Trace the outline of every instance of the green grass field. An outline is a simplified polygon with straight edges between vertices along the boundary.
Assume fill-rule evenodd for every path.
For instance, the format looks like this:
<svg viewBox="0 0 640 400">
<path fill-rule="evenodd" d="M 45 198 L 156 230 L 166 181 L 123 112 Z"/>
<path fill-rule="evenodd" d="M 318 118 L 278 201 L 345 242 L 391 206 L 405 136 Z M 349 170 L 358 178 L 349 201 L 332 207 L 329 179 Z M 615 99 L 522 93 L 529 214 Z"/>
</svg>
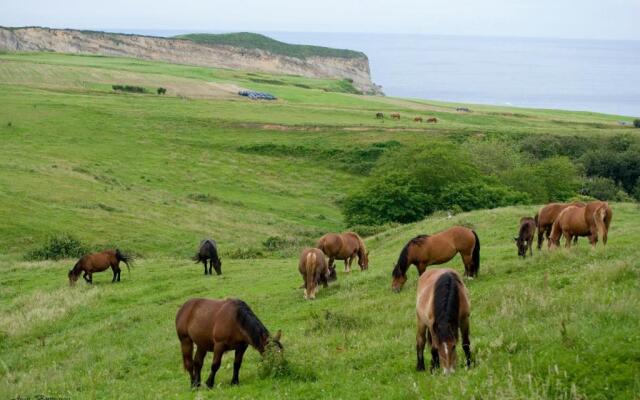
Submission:
<svg viewBox="0 0 640 400">
<path fill-rule="evenodd" d="M 303 301 L 296 256 L 301 246 L 312 243 L 324 232 L 346 229 L 337 203 L 363 180 L 371 149 L 397 144 L 411 146 L 437 137 L 459 142 L 469 138 L 515 138 L 539 134 L 602 136 L 637 132 L 616 124 L 622 117 L 592 113 L 471 106 L 472 114 L 455 113 L 455 103 L 351 95 L 344 82 L 174 65 L 118 58 L 38 54 L 0 54 L 0 306 L 0 399 L 41 395 L 75 398 L 443 398 L 626 399 L 640 396 L 640 267 L 635 246 L 640 236 L 640 207 L 627 203 L 612 203 L 614 215 L 608 246 L 591 250 L 583 239 L 575 249 L 536 253 L 532 259 L 518 260 L 513 239 L 520 216 L 533 214 L 538 206 L 513 207 L 459 214 L 450 219 L 438 214 L 418 223 L 395 227 L 365 240 L 371 251 L 368 272 L 339 273 L 338 280 L 311 302 Z M 391 293 L 391 267 L 404 243 L 418 233 L 432 233 L 455 224 L 473 225 L 482 241 L 482 262 L 479 279 L 468 282 L 472 302 L 471 339 L 476 366 L 448 377 L 415 372 L 415 268 L 403 293 Z M 282 329 L 286 356 L 291 368 L 280 376 L 262 376 L 258 352 L 248 350 L 237 387 L 231 387 L 232 353 L 224 357 L 214 390 L 190 391 L 174 327 L 175 312 L 186 299 L 194 297 L 240 297 L 248 303 L 271 331 Z M 69 232 L 94 249 L 116 245 L 137 255 L 136 266 L 113 285 L 110 272 L 94 275 L 94 285 L 68 286 L 66 273 L 75 260 L 25 262 L 24 255 L 53 235 Z M 207 278 L 189 258 L 205 235 L 217 239 L 223 258 L 223 276 Z M 167 95 L 115 93 L 112 84 L 169 88 Z M 238 87 L 271 92 L 280 98 L 275 102 L 255 102 L 236 95 Z M 263 245 L 270 236 L 283 239 L 291 245 L 273 253 Z M 377 112 L 401 112 L 401 121 L 376 121 Z M 436 126 L 411 122 L 417 115 L 438 117 Z M 446 266 L 463 270 L 459 256 Z"/>
</svg>

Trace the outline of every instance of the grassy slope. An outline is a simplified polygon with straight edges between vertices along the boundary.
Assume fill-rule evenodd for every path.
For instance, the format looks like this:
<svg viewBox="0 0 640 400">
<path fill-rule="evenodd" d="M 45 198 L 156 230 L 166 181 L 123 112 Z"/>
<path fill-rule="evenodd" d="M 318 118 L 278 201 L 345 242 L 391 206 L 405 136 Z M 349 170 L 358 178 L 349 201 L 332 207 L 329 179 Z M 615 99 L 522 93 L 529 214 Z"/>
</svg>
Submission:
<svg viewBox="0 0 640 400">
<path fill-rule="evenodd" d="M 238 389 L 229 387 L 231 357 L 226 358 L 218 380 L 225 395 L 249 398 L 261 395 L 352 398 L 461 397 L 576 398 L 628 398 L 640 392 L 638 267 L 633 246 L 640 234 L 637 206 L 617 204 L 608 251 L 590 252 L 583 243 L 575 251 L 538 255 L 533 260 L 517 261 L 511 239 L 519 216 L 533 213 L 534 208 L 512 208 L 461 215 L 452 221 L 434 219 L 390 231 L 370 240 L 372 270 L 344 276 L 313 303 L 302 303 L 295 259 L 224 260 L 224 277 L 202 278 L 200 269 L 186 259 L 201 236 L 214 235 L 224 251 L 248 247 L 257 248 L 271 235 L 311 240 L 324 231 L 344 229 L 335 201 L 362 177 L 333 162 L 315 159 L 251 154 L 241 150 L 247 146 L 270 143 L 319 149 L 356 149 L 392 139 L 408 145 L 436 136 L 514 136 L 530 134 L 604 135 L 635 131 L 615 125 L 619 117 L 598 114 L 472 106 L 473 114 L 456 114 L 452 104 L 350 95 L 324 90 L 339 90 L 338 83 L 287 76 L 259 76 L 279 84 L 255 83 L 256 74 L 100 57 L 82 57 L 47 54 L 19 55 L 0 55 L 0 278 L 0 397 L 46 393 L 76 397 L 191 398 L 172 326 L 175 309 L 189 296 L 242 296 L 271 329 L 283 328 L 287 355 L 298 375 L 287 379 L 260 379 L 257 375 L 257 354 L 249 352 Z M 390 267 L 403 243 L 418 232 L 433 232 L 458 222 L 473 224 L 483 240 L 482 278 L 470 283 L 473 307 L 472 339 L 479 365 L 448 379 L 413 373 L 415 271 L 408 289 L 398 296 L 389 292 Z M 65 273 L 72 261 L 33 263 L 19 261 L 25 252 L 55 232 L 72 232 L 94 246 L 117 243 L 145 255 L 119 285 L 110 285 L 109 273 L 96 276 L 96 287 L 66 288 Z M 195 100 L 176 89 L 167 96 L 114 94 L 107 83 L 150 83 L 167 86 L 181 79 L 201 83 L 228 83 L 276 94 L 282 100 L 267 103 L 205 95 Z M 378 123 L 373 112 L 402 112 L 403 121 Z M 407 119 L 414 115 L 438 116 L 439 125 L 416 125 Z M 209 194 L 208 202 L 194 200 L 193 194 Z"/>
<path fill-rule="evenodd" d="M 187 34 L 175 36 L 175 38 L 182 39 L 186 39 L 201 44 L 207 44 L 226 45 L 251 49 L 261 49 L 275 54 L 304 59 L 308 57 L 315 57 L 360 58 L 367 58 L 363 53 L 351 50 L 337 49 L 318 46 L 287 44 L 260 34 L 245 32 L 238 33 L 216 34 Z"/>
</svg>

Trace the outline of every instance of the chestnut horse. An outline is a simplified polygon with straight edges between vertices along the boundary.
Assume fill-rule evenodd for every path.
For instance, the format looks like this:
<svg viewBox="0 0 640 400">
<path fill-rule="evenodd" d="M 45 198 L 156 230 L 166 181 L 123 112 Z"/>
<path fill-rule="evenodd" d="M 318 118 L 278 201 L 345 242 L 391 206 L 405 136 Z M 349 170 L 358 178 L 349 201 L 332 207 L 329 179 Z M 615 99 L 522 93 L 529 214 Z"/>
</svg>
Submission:
<svg viewBox="0 0 640 400">
<path fill-rule="evenodd" d="M 217 245 L 215 240 L 209 239 L 205 239 L 200 242 L 199 250 L 192 258 L 196 263 L 201 262 L 204 264 L 204 273 L 205 275 L 209 274 L 212 275 L 212 267 L 214 267 L 217 275 L 221 275 L 221 261 L 218 255 L 217 249 Z M 207 271 L 207 260 L 209 260 L 209 267 Z"/>
<path fill-rule="evenodd" d="M 302 252 L 299 260 L 298 269 L 304 280 L 304 299 L 315 299 L 318 284 L 322 283 L 325 288 L 328 286 L 328 281 L 336 280 L 336 272 L 334 268 L 329 268 L 326 262 L 324 253 L 320 249 L 314 248 L 305 248 Z"/>
<path fill-rule="evenodd" d="M 421 276 L 428 265 L 442 264 L 452 259 L 456 254 L 460 253 L 465 267 L 465 276 L 473 278 L 478 276 L 480 264 L 480 241 L 475 231 L 461 226 L 455 226 L 442 232 L 432 235 L 420 235 L 412 239 L 403 247 L 392 273 L 392 290 L 396 292 L 400 291 L 407 280 L 406 273 L 410 265 L 415 264 Z"/>
<path fill-rule="evenodd" d="M 456 271 L 449 269 L 433 269 L 428 271 L 419 278 L 416 303 L 417 325 L 416 343 L 417 361 L 417 371 L 425 370 L 424 357 L 424 349 L 427 341 L 431 350 L 431 372 L 442 366 L 446 374 L 454 372 L 456 364 L 456 346 L 459 336 L 459 330 L 462 335 L 462 343 L 466 358 L 466 365 L 468 369 L 471 365 L 471 354 L 469 332 L 470 301 L 467 290 L 460 276 Z"/>
<path fill-rule="evenodd" d="M 180 341 L 184 368 L 189 373 L 192 387 L 199 387 L 201 383 L 201 371 L 207 352 L 213 352 L 213 361 L 210 374 L 206 382 L 207 387 L 213 387 L 216 373 L 220 367 L 223 354 L 231 350 L 235 350 L 232 384 L 239 384 L 239 372 L 244 354 L 249 345 L 253 346 L 262 356 L 267 350 L 283 351 L 280 343 L 281 331 L 272 336 L 246 303 L 238 299 L 213 300 L 200 298 L 189 299 L 178 311 L 175 319 L 177 335 Z M 197 348 L 194 358 L 193 353 L 194 343 Z"/>
<path fill-rule="evenodd" d="M 414 122 L 417 122 L 422 123 L 423 122 L 423 118 L 421 117 L 415 117 L 414 120 Z"/>
<path fill-rule="evenodd" d="M 120 282 L 120 277 L 121 271 L 119 264 L 121 261 L 125 263 L 130 270 L 130 262 L 132 262 L 132 257 L 124 255 L 118 248 L 114 250 L 107 250 L 97 253 L 88 254 L 80 258 L 74 266 L 68 273 L 69 282 L 72 286 L 77 281 L 81 273 L 84 272 L 83 277 L 87 283 L 92 284 L 92 274 L 96 272 L 101 272 L 111 267 L 113 274 L 112 282 Z"/>
<path fill-rule="evenodd" d="M 581 202 L 573 202 L 571 203 L 550 203 L 540 208 L 539 212 L 535 214 L 534 220 L 538 229 L 538 250 L 541 250 L 545 235 L 548 241 L 554 221 L 564 209 L 570 206 L 584 206 L 585 204 Z M 577 242 L 577 237 L 575 239 Z"/>
<path fill-rule="evenodd" d="M 430 117 L 432 118 L 428 118 L 426 122 L 429 123 L 437 123 L 438 121 L 438 119 L 434 117 Z"/>
<path fill-rule="evenodd" d="M 571 244 L 571 239 L 580 236 L 588 236 L 590 244 L 595 248 L 599 234 L 602 238 L 603 244 L 606 245 L 608 236 L 608 232 L 612 216 L 612 212 L 607 202 L 599 201 L 588 202 L 585 207 L 575 206 L 570 206 L 564 209 L 558 216 L 554 222 L 549 240 L 549 249 L 553 246 L 559 246 L 561 236 L 565 236 L 565 247 L 569 248 Z"/>
<path fill-rule="evenodd" d="M 517 237 L 513 237 L 518 249 L 518 256 L 525 258 L 528 249 L 531 256 L 533 255 L 532 250 L 533 242 L 536 230 L 536 226 L 534 218 L 528 217 L 523 217 L 520 221 L 519 232 Z"/>
<path fill-rule="evenodd" d="M 362 270 L 368 269 L 368 252 L 364 243 L 357 233 L 351 232 L 346 232 L 341 234 L 331 233 L 326 234 L 320 238 L 316 247 L 320 249 L 329 259 L 329 268 L 334 268 L 334 260 L 344 260 L 345 266 L 345 272 L 350 272 L 352 262 L 357 254 L 358 260 L 358 264 Z"/>
</svg>

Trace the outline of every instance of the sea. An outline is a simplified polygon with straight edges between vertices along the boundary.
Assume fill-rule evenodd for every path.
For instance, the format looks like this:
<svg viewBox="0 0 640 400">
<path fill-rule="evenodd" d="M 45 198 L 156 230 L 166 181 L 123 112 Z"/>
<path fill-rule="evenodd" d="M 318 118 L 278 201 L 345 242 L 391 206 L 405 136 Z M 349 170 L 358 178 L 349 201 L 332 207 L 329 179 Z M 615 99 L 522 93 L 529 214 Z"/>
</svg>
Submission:
<svg viewBox="0 0 640 400">
<path fill-rule="evenodd" d="M 533 38 L 451 36 L 439 35 L 361 33 L 277 32 L 258 32 L 288 43 L 307 44 L 363 51 L 368 56 L 373 81 L 382 86 L 385 95 L 392 96 L 465 103 L 474 103 L 506 106 L 586 111 L 640 117 L 640 41 Z M 166 37 L 197 31 L 179 30 L 104 30 L 113 32 L 132 33 Z"/>
</svg>

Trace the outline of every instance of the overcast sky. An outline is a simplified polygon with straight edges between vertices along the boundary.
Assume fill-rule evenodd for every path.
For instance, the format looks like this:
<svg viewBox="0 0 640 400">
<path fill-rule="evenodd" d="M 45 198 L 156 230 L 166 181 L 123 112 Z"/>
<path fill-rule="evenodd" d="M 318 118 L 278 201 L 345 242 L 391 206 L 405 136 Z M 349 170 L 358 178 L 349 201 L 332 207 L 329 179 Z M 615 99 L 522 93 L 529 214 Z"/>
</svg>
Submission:
<svg viewBox="0 0 640 400">
<path fill-rule="evenodd" d="M 507 36 L 620 39 L 640 40 L 640 0 L 365 0 L 318 0 L 314 1 L 292 0 L 235 0 L 231 1 L 203 0 L 184 0 L 178 1 L 156 0 L 0 0 L 0 25 L 7 26 L 38 25 L 58 28 L 101 29 L 197 30 L 202 31 L 288 31 L 343 32 L 410 33 Z"/>
</svg>

